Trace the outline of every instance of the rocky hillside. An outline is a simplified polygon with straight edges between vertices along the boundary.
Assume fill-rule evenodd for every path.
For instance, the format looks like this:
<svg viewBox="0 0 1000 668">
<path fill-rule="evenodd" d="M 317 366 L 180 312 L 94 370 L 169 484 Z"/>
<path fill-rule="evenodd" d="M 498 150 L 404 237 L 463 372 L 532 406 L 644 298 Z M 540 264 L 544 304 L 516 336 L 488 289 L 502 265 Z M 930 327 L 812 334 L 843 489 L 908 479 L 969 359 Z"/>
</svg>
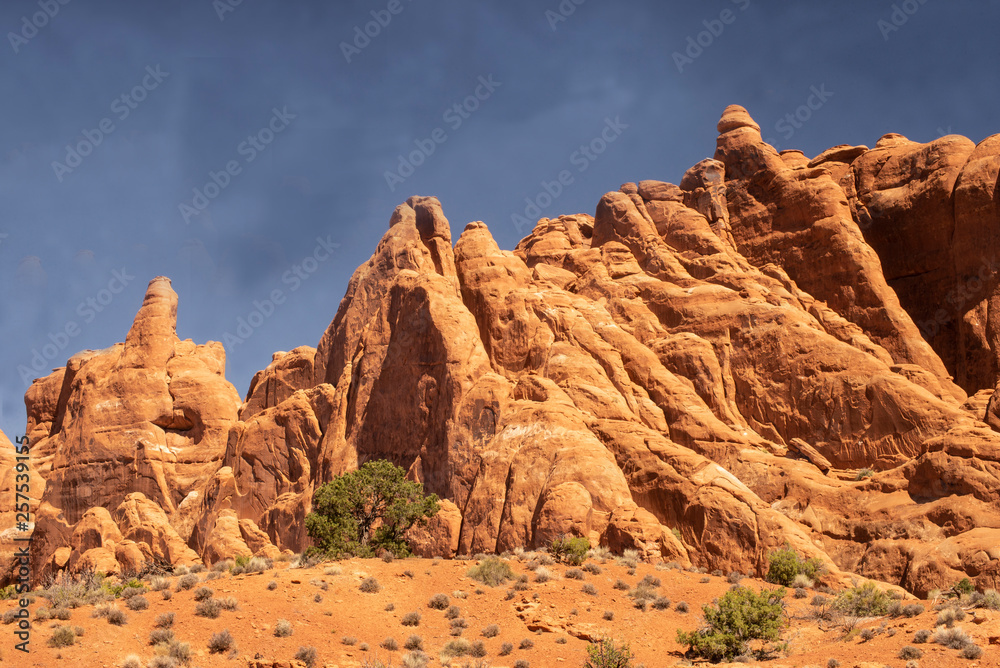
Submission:
<svg viewBox="0 0 1000 668">
<path fill-rule="evenodd" d="M 952 135 L 924 145 L 888 134 L 874 146 L 837 146 L 811 159 L 796 151 L 775 152 L 744 108 L 731 105 L 719 120 L 716 154 L 689 169 L 676 185 L 659 181 L 628 183 L 601 198 L 594 212 L 541 220 L 513 251 L 500 250 L 484 222 L 468 223 L 456 241 L 438 199 L 416 196 L 397 207 L 373 256 L 356 270 L 336 315 L 317 345 L 279 353 L 256 375 L 243 403 L 226 377 L 223 346 L 180 341 L 175 333 L 177 297 L 166 278 L 154 279 L 124 344 L 81 353 L 31 387 L 25 397 L 32 448 L 35 577 L 88 567 L 112 572 L 151 560 L 213 563 L 228 556 L 299 551 L 308 544 L 303 525 L 314 487 L 370 458 L 389 458 L 447 501 L 432 525 L 412 536 L 419 554 L 451 556 L 543 545 L 562 532 L 581 535 L 614 549 L 637 548 L 650 560 L 763 574 L 769 551 L 784 544 L 824 561 L 833 574 L 856 573 L 924 593 L 968 575 L 982 588 L 1000 586 L 1000 414 L 991 399 L 999 370 L 1000 296 L 998 273 L 1000 135 L 978 144 Z M 11 511 L 10 480 L 4 479 L 1 514 Z"/>
</svg>

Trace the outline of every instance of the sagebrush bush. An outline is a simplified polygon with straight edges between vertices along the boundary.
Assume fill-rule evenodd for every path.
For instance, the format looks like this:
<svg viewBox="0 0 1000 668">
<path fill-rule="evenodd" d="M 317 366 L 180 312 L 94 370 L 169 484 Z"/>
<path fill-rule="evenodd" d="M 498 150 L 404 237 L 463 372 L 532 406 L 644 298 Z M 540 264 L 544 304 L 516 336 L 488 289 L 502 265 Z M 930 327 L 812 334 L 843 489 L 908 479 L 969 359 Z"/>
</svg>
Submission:
<svg viewBox="0 0 1000 668">
<path fill-rule="evenodd" d="M 834 607 L 839 611 L 850 616 L 859 617 L 881 616 L 887 613 L 890 603 L 890 597 L 872 582 L 867 582 L 859 586 L 846 590 L 839 595 L 834 603 Z"/>
<path fill-rule="evenodd" d="M 421 620 L 421 613 L 414 611 L 404 615 L 401 620 L 401 624 L 405 626 L 418 626 Z"/>
<path fill-rule="evenodd" d="M 362 592 L 367 593 L 376 593 L 381 590 L 381 586 L 374 577 L 368 577 L 362 581 L 359 587 Z"/>
<path fill-rule="evenodd" d="M 500 632 L 499 626 L 495 624 L 492 624 L 487 626 L 482 629 L 481 633 L 484 637 L 491 638 L 498 636 Z"/>
<path fill-rule="evenodd" d="M 923 655 L 923 651 L 911 645 L 907 645 L 900 649 L 897 657 L 903 660 L 919 659 Z"/>
<path fill-rule="evenodd" d="M 917 631 L 914 636 L 913 643 L 926 643 L 930 638 L 932 634 L 931 630 L 923 629 Z"/>
<path fill-rule="evenodd" d="M 702 607 L 708 627 L 688 633 L 678 629 L 677 642 L 689 646 L 690 651 L 711 661 L 731 660 L 736 656 L 749 653 L 749 641 L 778 642 L 785 620 L 782 599 L 785 593 L 784 589 L 763 590 L 758 594 L 747 588 L 735 587 L 719 598 L 717 604 Z"/>
<path fill-rule="evenodd" d="M 523 650 L 534 648 L 534 644 L 532 640 L 527 638 L 521 640 L 518 647 Z"/>
<path fill-rule="evenodd" d="M 214 593 L 213 589 L 203 586 L 194 590 L 193 597 L 195 601 L 201 601 L 206 600 L 212 597 Z"/>
<path fill-rule="evenodd" d="M 408 650 L 423 650 L 422 640 L 421 636 L 413 634 L 408 637 L 404 644 L 404 648 Z"/>
<path fill-rule="evenodd" d="M 970 645 L 975 644 L 962 628 L 940 628 L 934 634 L 933 639 L 935 643 L 943 645 L 951 649 L 962 649 Z"/>
<path fill-rule="evenodd" d="M 341 640 L 342 644 L 349 646 L 353 646 L 357 643 L 357 639 L 352 636 L 344 636 Z"/>
<path fill-rule="evenodd" d="M 149 645 L 155 645 L 165 643 L 169 644 L 174 638 L 174 634 L 172 630 L 167 628 L 154 628 L 149 635 Z"/>
<path fill-rule="evenodd" d="M 276 623 L 274 629 L 274 635 L 277 637 L 287 637 L 293 634 L 292 624 L 287 619 L 279 619 Z"/>
<path fill-rule="evenodd" d="M 766 581 L 785 586 L 792 586 L 796 576 L 801 575 L 813 583 L 822 573 L 822 562 L 817 558 L 802 559 L 792 547 L 788 544 L 784 547 L 769 553 L 769 569 L 766 577 Z"/>
<path fill-rule="evenodd" d="M 127 624 L 127 616 L 124 611 L 123 611 L 115 607 L 108 611 L 106 618 L 108 622 L 113 625 L 120 626 Z"/>
<path fill-rule="evenodd" d="M 515 576 L 510 566 L 506 561 L 494 556 L 490 556 L 482 560 L 478 565 L 471 568 L 467 571 L 467 575 L 473 579 L 492 587 L 498 586 L 504 583 L 508 580 L 512 580 Z"/>
<path fill-rule="evenodd" d="M 48 645 L 51 647 L 60 648 L 70 646 L 74 644 L 76 640 L 76 635 L 73 630 L 73 629 L 67 626 L 60 626 L 55 629 L 53 634 L 48 641 Z"/>
<path fill-rule="evenodd" d="M 513 651 L 514 647 L 512 643 L 508 642 L 502 643 L 500 651 L 498 652 L 498 656 L 507 656 Z"/>
<path fill-rule="evenodd" d="M 598 593 L 596 586 L 591 583 L 585 583 L 581 590 L 585 593 L 589 595 L 596 596 Z"/>
<path fill-rule="evenodd" d="M 445 618 L 452 620 L 460 616 L 461 612 L 459 606 L 452 605 L 446 610 L 445 614 Z"/>
<path fill-rule="evenodd" d="M 176 590 L 178 591 L 191 590 L 199 581 L 198 576 L 194 574 L 188 574 L 178 578 L 176 585 Z"/>
<path fill-rule="evenodd" d="M 195 615 L 212 619 L 218 618 L 221 613 L 222 606 L 217 599 L 207 599 L 198 603 L 198 604 L 195 608 Z"/>
<path fill-rule="evenodd" d="M 584 668 L 631 668 L 633 657 L 628 644 L 624 642 L 619 646 L 612 638 L 605 638 L 587 646 L 587 657 L 584 663 Z"/>
<path fill-rule="evenodd" d="M 172 640 L 169 644 L 169 656 L 175 659 L 182 664 L 189 664 L 192 655 L 192 651 L 189 643 L 185 642 L 180 642 L 176 640 Z"/>
<path fill-rule="evenodd" d="M 142 659 L 138 655 L 132 654 L 127 656 L 121 663 L 120 668 L 143 668 Z"/>
<path fill-rule="evenodd" d="M 547 582 L 554 577 L 553 573 L 548 569 L 544 567 L 540 566 L 535 571 L 535 581 L 539 583 Z"/>
<path fill-rule="evenodd" d="M 430 657 L 426 654 L 418 649 L 415 649 L 402 657 L 401 662 L 402 668 L 426 668 L 430 661 Z"/>
<path fill-rule="evenodd" d="M 443 646 L 441 652 L 441 656 L 448 658 L 454 658 L 468 655 L 471 651 L 472 643 L 464 638 L 460 638 L 450 641 Z"/>
<path fill-rule="evenodd" d="M 158 614 L 153 625 L 158 628 L 168 628 L 172 627 L 175 619 L 175 613 L 170 612 Z"/>
<path fill-rule="evenodd" d="M 226 652 L 234 647 L 235 641 L 228 629 L 226 629 L 212 635 L 208 644 L 210 653 L 221 653 Z"/>
<path fill-rule="evenodd" d="M 614 618 L 614 612 L 610 610 L 607 610 L 603 613 L 602 618 L 606 621 L 612 621 Z"/>
<path fill-rule="evenodd" d="M 393 637 L 388 637 L 384 639 L 380 645 L 383 648 L 389 651 L 397 651 L 399 648 L 399 644 Z"/>
<path fill-rule="evenodd" d="M 239 607 L 238 601 L 234 597 L 228 596 L 230 597 L 224 597 L 220 599 L 217 599 L 222 609 L 228 611 L 236 611 Z"/>
<path fill-rule="evenodd" d="M 300 646 L 294 656 L 294 658 L 306 664 L 307 668 L 312 668 L 315 666 L 317 657 L 317 649 L 312 646 Z"/>
<path fill-rule="evenodd" d="M 571 537 L 563 535 L 553 540 L 550 546 L 550 552 L 553 558 L 564 563 L 576 566 L 583 564 L 587 557 L 587 554 L 590 549 L 589 541 L 585 538 L 579 537 Z"/>
</svg>

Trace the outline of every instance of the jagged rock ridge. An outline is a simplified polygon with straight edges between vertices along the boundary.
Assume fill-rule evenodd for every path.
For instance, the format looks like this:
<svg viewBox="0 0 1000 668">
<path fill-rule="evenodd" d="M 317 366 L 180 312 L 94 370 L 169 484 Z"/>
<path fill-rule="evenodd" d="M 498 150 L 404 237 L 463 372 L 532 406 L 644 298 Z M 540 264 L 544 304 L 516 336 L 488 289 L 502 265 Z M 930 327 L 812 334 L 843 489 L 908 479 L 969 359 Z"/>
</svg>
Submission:
<svg viewBox="0 0 1000 668">
<path fill-rule="evenodd" d="M 178 561 L 302 549 L 307 543 L 302 522 L 316 485 L 371 458 L 389 458 L 448 501 L 434 524 L 414 535 L 417 549 L 426 554 L 490 552 L 540 544 L 565 531 L 658 558 L 714 568 L 765 571 L 768 551 L 786 543 L 825 562 L 833 573 L 856 572 L 922 593 L 968 574 L 984 587 L 1000 585 L 1000 424 L 990 398 L 997 380 L 994 265 L 980 271 L 967 251 L 994 248 L 1000 215 L 996 192 L 999 142 L 946 137 L 923 146 L 890 134 L 873 148 L 838 146 L 812 159 L 768 146 L 745 109 L 732 106 L 721 117 L 716 154 L 691 168 L 676 185 L 657 181 L 629 183 L 601 198 L 595 213 L 542 219 L 513 252 L 500 250 L 483 222 L 469 223 L 453 246 L 449 223 L 436 198 L 415 197 L 398 206 L 372 258 L 356 270 L 334 319 L 317 346 L 278 354 L 254 379 L 241 408 L 225 378 L 222 347 L 177 341 L 173 326 L 176 298 L 165 279 L 155 279 L 124 346 L 78 356 L 28 391 L 29 430 L 44 481 L 34 550 L 48 571 L 98 563 L 108 568 L 150 557 Z M 980 287 L 948 302 L 948 283 L 974 276 Z M 74 491 L 99 482 L 107 487 L 92 505 Z M 876 475 L 855 481 L 856 470 L 871 467 Z M 929 309 L 949 302 L 945 317 Z"/>
</svg>

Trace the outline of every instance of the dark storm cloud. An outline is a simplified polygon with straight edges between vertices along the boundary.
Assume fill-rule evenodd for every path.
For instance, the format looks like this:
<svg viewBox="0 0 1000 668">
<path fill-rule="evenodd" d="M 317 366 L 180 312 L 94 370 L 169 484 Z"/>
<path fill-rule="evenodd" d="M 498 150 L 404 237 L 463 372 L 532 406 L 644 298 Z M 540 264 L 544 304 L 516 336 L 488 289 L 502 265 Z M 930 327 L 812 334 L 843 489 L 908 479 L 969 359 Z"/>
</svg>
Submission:
<svg viewBox="0 0 1000 668">
<path fill-rule="evenodd" d="M 756 0 L 693 2 L 516 2 L 448 3 L 401 0 L 385 26 L 347 61 L 343 49 L 376 13 L 384 19 L 390 2 L 287 2 L 244 0 L 220 18 L 213 0 L 154 1 L 42 0 L 59 11 L 28 39 L 11 39 L 40 8 L 38 0 L 10 0 L 0 8 L 3 105 L 0 145 L 0 427 L 10 435 L 23 431 L 23 369 L 60 367 L 73 352 L 122 341 L 150 277 L 169 275 L 180 295 L 179 335 L 199 341 L 222 339 L 276 288 L 289 298 L 241 344 L 227 345 L 228 376 L 242 393 L 273 352 L 316 342 L 335 312 L 351 271 L 371 254 L 395 205 L 413 193 L 439 195 L 457 236 L 469 220 L 485 220 L 502 246 L 511 249 L 521 235 L 510 220 L 567 170 L 573 178 L 541 215 L 592 211 L 600 195 L 626 181 L 647 178 L 677 181 L 688 166 L 714 152 L 715 123 L 726 104 L 742 103 L 782 148 L 800 147 L 810 156 L 836 143 L 872 143 L 890 130 L 927 142 L 941 131 L 963 133 L 978 141 L 995 131 L 998 2 L 919 2 L 766 3 Z M 392 191 L 384 174 L 429 140 L 435 149 Z M 86 132 L 102 141 L 68 173 L 53 169 L 53 162 L 67 163 L 67 144 L 77 146 Z M 184 217 L 178 208 L 214 182 L 222 185 L 201 213 Z M 293 269 L 323 245 L 338 244 L 333 256 L 300 276 Z M 613 123 L 619 130 L 593 161 L 579 152 Z M 806 122 L 787 122 L 817 89 L 828 92 Z M 478 92 L 475 111 L 445 114 Z M 280 133 L 271 128 L 275 110 L 287 118 Z M 898 29 L 887 31 L 878 21 L 892 21 L 896 5 Z M 258 149 L 250 138 L 267 138 L 270 129 L 274 140 Z M 679 69 L 675 54 L 698 53 Z M 153 84 L 148 67 L 167 73 Z M 487 96 L 481 78 L 497 82 Z M 706 45 L 689 51 L 689 37 Z"/>
</svg>

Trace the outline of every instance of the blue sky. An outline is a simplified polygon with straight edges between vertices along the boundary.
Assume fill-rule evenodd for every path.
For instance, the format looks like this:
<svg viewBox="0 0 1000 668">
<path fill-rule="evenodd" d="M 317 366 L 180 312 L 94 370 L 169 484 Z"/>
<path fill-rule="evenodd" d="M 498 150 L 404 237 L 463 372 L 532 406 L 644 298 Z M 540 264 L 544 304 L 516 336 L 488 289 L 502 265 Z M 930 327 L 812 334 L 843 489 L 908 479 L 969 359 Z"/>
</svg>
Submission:
<svg viewBox="0 0 1000 668">
<path fill-rule="evenodd" d="M 951 131 L 979 141 L 1000 130 L 997 78 L 999 1 L 925 0 L 767 3 L 757 0 L 687 2 L 570 0 L 440 3 L 423 0 L 348 2 L 238 0 L 6 0 L 0 8 L 2 109 L 0 149 L 0 427 L 11 437 L 24 431 L 23 393 L 33 376 L 43 375 L 79 350 L 104 348 L 124 338 L 150 277 L 168 275 L 180 296 L 178 332 L 182 339 L 226 341 L 229 377 L 241 394 L 275 351 L 316 344 L 336 311 L 350 273 L 373 252 L 395 205 L 414 194 L 439 196 L 456 238 L 468 221 L 485 220 L 502 248 L 512 248 L 524 233 L 512 221 L 534 199 L 542 216 L 593 211 L 601 195 L 627 181 L 658 179 L 677 183 L 686 168 L 714 152 L 718 116 L 728 103 L 743 104 L 780 148 L 799 148 L 810 156 L 839 143 L 873 144 L 888 131 L 926 142 Z M 786 120 L 816 91 L 825 98 L 804 122 Z M 276 292 L 282 297 L 268 318 L 250 315 Z M 551 203 L 542 194 L 561 173 L 566 183 Z"/>
</svg>

